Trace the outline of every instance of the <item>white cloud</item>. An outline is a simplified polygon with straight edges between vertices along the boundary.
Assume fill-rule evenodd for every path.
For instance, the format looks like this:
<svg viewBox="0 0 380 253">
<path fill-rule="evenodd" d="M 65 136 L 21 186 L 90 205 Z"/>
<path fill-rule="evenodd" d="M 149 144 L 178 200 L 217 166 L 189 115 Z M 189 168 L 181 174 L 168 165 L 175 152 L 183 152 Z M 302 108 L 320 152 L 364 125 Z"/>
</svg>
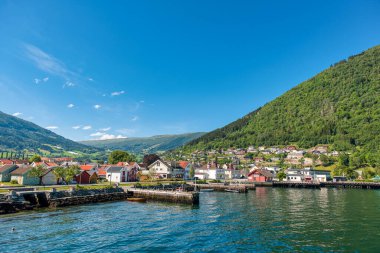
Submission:
<svg viewBox="0 0 380 253">
<path fill-rule="evenodd" d="M 110 130 L 112 128 L 110 127 L 106 127 L 108 128 L 104 128 L 100 129 L 100 131 L 105 132 Z"/>
<path fill-rule="evenodd" d="M 85 127 L 84 125 L 82 129 L 84 130 L 88 130 L 92 129 L 92 126 L 90 125 L 86 125 Z"/>
<path fill-rule="evenodd" d="M 51 130 L 59 129 L 58 128 L 58 126 L 47 126 L 46 129 Z"/>
<path fill-rule="evenodd" d="M 140 118 L 137 116 L 135 116 L 130 120 L 134 122 L 138 120 Z"/>
<path fill-rule="evenodd" d="M 88 81 L 89 81 L 93 82 L 94 80 L 94 79 L 90 77 L 89 79 L 88 77 Z"/>
<path fill-rule="evenodd" d="M 79 125 L 71 127 L 76 130 L 80 129 L 82 127 Z"/>
<path fill-rule="evenodd" d="M 73 108 L 75 105 L 71 103 L 72 104 L 68 104 L 67 107 L 69 108 Z"/>
<path fill-rule="evenodd" d="M 101 132 L 98 132 L 90 134 L 91 137 L 95 137 L 104 135 L 106 133 Z"/>
<path fill-rule="evenodd" d="M 11 115 L 17 117 L 22 115 L 22 113 L 20 112 L 15 112 L 17 113 L 14 113 Z"/>
<path fill-rule="evenodd" d="M 121 95 L 125 93 L 125 91 L 114 91 L 116 92 L 112 92 L 111 95 L 112 96 L 117 96 Z"/>
<path fill-rule="evenodd" d="M 100 136 L 99 140 L 103 140 L 116 139 L 126 138 L 128 137 L 120 135 L 106 134 L 102 134 L 104 135 Z"/>
<path fill-rule="evenodd" d="M 44 77 L 46 78 L 38 79 L 40 78 L 35 78 L 34 81 L 35 84 L 38 84 L 42 82 L 47 82 L 49 79 L 49 77 Z"/>
<path fill-rule="evenodd" d="M 23 45 L 25 50 L 26 56 L 40 69 L 48 73 L 49 73 L 65 78 L 70 74 L 72 74 L 61 61 L 50 55 L 39 48 L 35 46 L 30 44 L 24 43 Z"/>
<path fill-rule="evenodd" d="M 69 81 L 66 81 L 64 85 L 63 84 L 63 88 L 68 87 L 72 87 L 76 86 L 73 82 Z"/>
<path fill-rule="evenodd" d="M 94 104 L 94 108 L 97 110 L 101 108 L 101 105 L 97 105 L 99 104 L 95 105 Z"/>
</svg>

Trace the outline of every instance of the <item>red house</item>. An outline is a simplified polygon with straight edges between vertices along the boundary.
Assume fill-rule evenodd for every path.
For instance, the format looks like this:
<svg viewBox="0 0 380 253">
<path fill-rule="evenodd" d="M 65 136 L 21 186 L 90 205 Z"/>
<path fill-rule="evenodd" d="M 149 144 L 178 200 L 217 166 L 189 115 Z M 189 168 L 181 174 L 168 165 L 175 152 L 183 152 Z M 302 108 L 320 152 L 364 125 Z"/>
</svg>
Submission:
<svg viewBox="0 0 380 253">
<path fill-rule="evenodd" d="M 86 171 L 81 171 L 79 174 L 74 177 L 75 181 L 79 184 L 89 184 L 89 180 L 90 176 L 88 172 Z"/>
<path fill-rule="evenodd" d="M 248 174 L 248 181 L 253 182 L 271 182 L 273 179 L 273 174 L 267 170 L 260 169 L 256 169 L 252 171 Z"/>
</svg>

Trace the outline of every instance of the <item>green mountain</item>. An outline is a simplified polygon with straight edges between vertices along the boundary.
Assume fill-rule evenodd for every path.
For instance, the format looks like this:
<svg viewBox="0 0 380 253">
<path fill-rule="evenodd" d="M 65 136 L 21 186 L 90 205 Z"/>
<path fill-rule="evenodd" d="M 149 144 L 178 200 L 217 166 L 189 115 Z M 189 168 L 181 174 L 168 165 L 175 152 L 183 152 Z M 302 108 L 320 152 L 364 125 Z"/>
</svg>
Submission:
<svg viewBox="0 0 380 253">
<path fill-rule="evenodd" d="M 224 127 L 211 132 L 191 142 L 184 148 L 188 150 L 235 147 L 246 147 L 250 145 L 277 145 L 296 144 L 302 147 L 306 148 L 319 144 L 329 144 L 337 150 L 360 150 L 368 154 L 379 154 L 380 148 L 380 46 L 376 46 L 362 53 L 339 62 L 308 80 L 300 84 L 274 100 L 232 123 Z M 378 157 L 380 165 L 380 154 Z"/>
<path fill-rule="evenodd" d="M 4 113 L 0 111 L 0 150 L 24 151 L 25 150 L 33 152 L 47 151 L 48 152 L 62 153 L 66 151 L 89 153 L 99 151 L 98 149 L 75 142 L 65 138 L 35 124 L 30 122 Z"/>
<path fill-rule="evenodd" d="M 99 148 L 114 150 L 125 150 L 136 154 L 147 153 L 154 153 L 162 151 L 166 151 L 174 149 L 179 147 L 205 134 L 203 133 L 186 133 L 188 134 L 170 135 L 161 135 L 149 137 L 142 137 L 128 138 L 105 140 L 100 140 L 82 141 L 81 143 Z"/>
</svg>

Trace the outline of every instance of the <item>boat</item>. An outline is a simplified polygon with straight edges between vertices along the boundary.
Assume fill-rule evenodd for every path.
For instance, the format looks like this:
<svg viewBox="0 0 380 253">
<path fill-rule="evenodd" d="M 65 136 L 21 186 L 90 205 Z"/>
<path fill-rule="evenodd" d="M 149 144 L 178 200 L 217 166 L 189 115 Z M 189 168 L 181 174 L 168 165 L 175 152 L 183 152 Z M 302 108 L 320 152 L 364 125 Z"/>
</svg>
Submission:
<svg viewBox="0 0 380 253">
<path fill-rule="evenodd" d="M 226 192 L 239 193 L 239 191 L 238 190 L 226 189 L 225 190 Z"/>
<path fill-rule="evenodd" d="M 215 190 L 213 189 L 200 189 L 200 192 L 212 192 Z"/>
<path fill-rule="evenodd" d="M 128 200 L 126 201 L 137 202 L 146 202 L 146 199 L 145 198 L 131 197 L 126 199 Z"/>
</svg>

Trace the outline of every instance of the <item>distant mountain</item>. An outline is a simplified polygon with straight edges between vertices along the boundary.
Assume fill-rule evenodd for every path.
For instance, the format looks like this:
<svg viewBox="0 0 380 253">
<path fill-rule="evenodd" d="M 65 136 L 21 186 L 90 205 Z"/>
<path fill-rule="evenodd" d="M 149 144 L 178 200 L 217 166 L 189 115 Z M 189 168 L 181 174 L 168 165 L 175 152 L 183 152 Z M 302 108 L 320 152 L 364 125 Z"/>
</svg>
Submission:
<svg viewBox="0 0 380 253">
<path fill-rule="evenodd" d="M 213 149 L 233 147 L 246 147 L 250 145 L 279 145 L 296 144 L 302 147 L 306 148 L 319 144 L 329 144 L 337 150 L 358 150 L 369 162 L 377 160 L 380 165 L 380 155 L 373 156 L 380 153 L 380 46 L 376 46 L 362 53 L 339 62 L 317 75 L 293 88 L 281 96 L 234 122 L 222 128 L 213 131 L 191 142 L 184 147 L 188 150 L 202 149 Z"/>
<path fill-rule="evenodd" d="M 160 135 L 149 137 L 139 137 L 118 139 L 104 140 L 97 140 L 83 141 L 80 143 L 84 144 L 99 148 L 114 150 L 121 149 L 119 150 L 124 150 L 138 154 L 145 153 L 154 153 L 162 151 L 166 151 L 177 148 L 205 134 L 206 133 L 199 132 L 197 133 L 191 133 L 175 135 Z"/>
<path fill-rule="evenodd" d="M 65 138 L 35 124 L 31 122 L 6 114 L 0 111 L 0 150 L 11 150 L 18 151 L 25 150 L 37 152 L 43 150 L 55 152 L 56 151 L 63 153 L 65 151 L 89 153 L 99 151 L 98 149 L 81 144 Z"/>
</svg>

